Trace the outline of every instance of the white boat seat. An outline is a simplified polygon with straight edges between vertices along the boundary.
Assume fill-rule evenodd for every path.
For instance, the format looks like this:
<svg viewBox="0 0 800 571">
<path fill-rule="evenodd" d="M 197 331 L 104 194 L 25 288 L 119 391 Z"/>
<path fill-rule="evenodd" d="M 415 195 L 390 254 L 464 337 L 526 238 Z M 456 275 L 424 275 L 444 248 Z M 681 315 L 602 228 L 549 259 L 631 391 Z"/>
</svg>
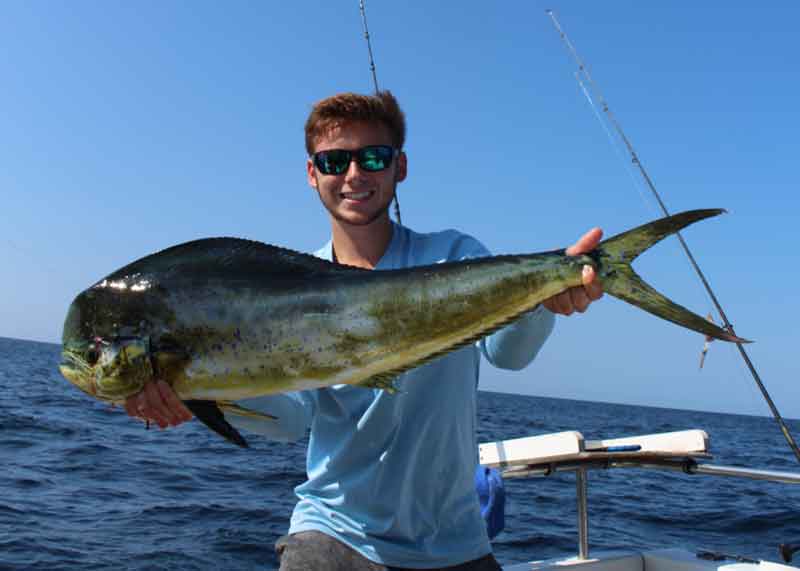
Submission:
<svg viewBox="0 0 800 571">
<path fill-rule="evenodd" d="M 483 466 L 505 468 L 542 465 L 560 462 L 587 461 L 617 458 L 636 460 L 672 458 L 681 457 L 709 457 L 709 438 L 706 431 L 695 429 L 674 432 L 644 435 L 621 438 L 596 440 L 585 440 L 582 434 L 576 431 L 568 431 L 481 444 L 479 448 L 479 461 Z"/>
</svg>

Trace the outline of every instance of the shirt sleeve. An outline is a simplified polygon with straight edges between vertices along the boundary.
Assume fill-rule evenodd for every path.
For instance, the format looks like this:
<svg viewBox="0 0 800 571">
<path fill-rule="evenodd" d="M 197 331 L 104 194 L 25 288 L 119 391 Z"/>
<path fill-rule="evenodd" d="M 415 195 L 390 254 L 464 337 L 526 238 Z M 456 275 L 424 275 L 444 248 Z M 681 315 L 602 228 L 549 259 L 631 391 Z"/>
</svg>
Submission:
<svg viewBox="0 0 800 571">
<path fill-rule="evenodd" d="M 480 349 L 487 360 L 497 368 L 513 370 L 521 370 L 531 363 L 537 355 L 554 328 L 555 320 L 555 315 L 544 307 L 540 305 L 533 310 L 521 316 L 518 320 L 486 337 L 479 342 Z"/>
<path fill-rule="evenodd" d="M 314 407 L 313 401 L 308 391 L 304 391 L 259 397 L 237 401 L 236 404 L 246 409 L 274 416 L 275 420 L 265 418 L 261 419 L 226 412 L 225 417 L 235 428 L 263 435 L 272 440 L 283 442 L 290 442 L 298 440 L 304 437 L 311 423 Z"/>
<path fill-rule="evenodd" d="M 489 363 L 498 368 L 512 370 L 521 370 L 531 363 L 537 355 L 554 328 L 556 315 L 540 305 L 524 314 L 520 318 L 479 341 L 478 346 Z M 459 244 L 455 259 L 465 259 L 489 256 L 490 253 L 486 247 L 476 239 L 465 236 Z"/>
</svg>

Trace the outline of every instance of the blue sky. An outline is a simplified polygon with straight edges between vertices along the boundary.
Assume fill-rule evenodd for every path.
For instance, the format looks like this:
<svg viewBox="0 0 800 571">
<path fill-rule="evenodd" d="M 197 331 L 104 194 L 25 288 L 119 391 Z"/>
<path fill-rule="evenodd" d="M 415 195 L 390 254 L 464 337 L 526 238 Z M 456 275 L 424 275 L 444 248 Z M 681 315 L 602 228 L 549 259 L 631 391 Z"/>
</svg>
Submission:
<svg viewBox="0 0 800 571">
<path fill-rule="evenodd" d="M 421 232 L 453 227 L 474 235 L 496 253 L 534 252 L 568 245 L 590 226 L 602 226 L 608 236 L 659 216 L 638 177 L 611 144 L 574 78 L 575 67 L 544 11 L 553 7 L 671 210 L 724 206 L 730 214 L 689 228 L 684 234 L 740 335 L 757 341 L 747 349 L 784 416 L 800 417 L 799 365 L 791 358 L 800 341 L 800 313 L 792 287 L 799 275 L 794 241 L 800 207 L 797 134 L 800 130 L 798 48 L 795 38 L 800 5 L 785 0 L 754 9 L 753 3 L 641 2 L 420 2 L 401 5 L 373 0 L 366 5 L 379 83 L 395 92 L 408 116 L 409 177 L 400 187 L 404 223 Z M 357 0 L 290 2 L 139 1 L 19 2 L 0 3 L 0 260 L 0 336 L 58 342 L 65 312 L 73 296 L 105 274 L 142 255 L 185 240 L 216 235 L 240 236 L 308 251 L 326 241 L 329 231 L 326 217 L 304 175 L 303 123 L 313 101 L 342 90 L 369 92 L 372 87 Z M 769 413 L 733 346 L 714 343 L 702 372 L 697 371 L 702 338 L 608 297 L 584 315 L 562 320 L 537 362 L 521 373 L 499 373 L 485 365 L 482 388 L 537 395 L 755 414 Z M 703 315 L 713 309 L 674 239 L 636 261 L 640 274 L 669 296 Z"/>
</svg>

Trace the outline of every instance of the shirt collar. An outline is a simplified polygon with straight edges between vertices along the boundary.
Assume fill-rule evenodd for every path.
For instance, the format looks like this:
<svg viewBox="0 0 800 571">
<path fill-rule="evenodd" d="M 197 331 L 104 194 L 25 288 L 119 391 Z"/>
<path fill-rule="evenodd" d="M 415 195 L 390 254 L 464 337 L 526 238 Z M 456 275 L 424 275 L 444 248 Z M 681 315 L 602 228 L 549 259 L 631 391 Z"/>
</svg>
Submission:
<svg viewBox="0 0 800 571">
<path fill-rule="evenodd" d="M 389 244 L 386 250 L 376 265 L 374 269 L 381 270 L 393 269 L 399 267 L 400 260 L 404 242 L 406 241 L 405 228 L 392 221 L 392 236 Z M 315 256 L 329 261 L 333 261 L 333 253 L 332 238 L 325 245 L 314 253 Z"/>
</svg>

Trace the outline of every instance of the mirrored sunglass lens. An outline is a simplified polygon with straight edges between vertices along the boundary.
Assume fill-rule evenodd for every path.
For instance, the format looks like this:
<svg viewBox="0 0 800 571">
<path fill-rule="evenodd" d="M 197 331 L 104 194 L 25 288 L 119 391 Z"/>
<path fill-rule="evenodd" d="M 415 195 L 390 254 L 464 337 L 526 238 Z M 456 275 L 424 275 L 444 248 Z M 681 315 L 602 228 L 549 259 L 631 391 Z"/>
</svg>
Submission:
<svg viewBox="0 0 800 571">
<path fill-rule="evenodd" d="M 377 171 L 385 169 L 391 164 L 392 154 L 393 152 L 391 147 L 383 146 L 377 146 L 373 147 L 367 147 L 362 150 L 359 157 L 359 165 L 366 170 L 371 171 Z"/>
<path fill-rule="evenodd" d="M 333 150 L 331 151 L 324 151 L 317 153 L 316 164 L 320 171 L 326 174 L 340 174 L 346 171 L 351 159 L 351 153 L 344 150 Z"/>
</svg>

